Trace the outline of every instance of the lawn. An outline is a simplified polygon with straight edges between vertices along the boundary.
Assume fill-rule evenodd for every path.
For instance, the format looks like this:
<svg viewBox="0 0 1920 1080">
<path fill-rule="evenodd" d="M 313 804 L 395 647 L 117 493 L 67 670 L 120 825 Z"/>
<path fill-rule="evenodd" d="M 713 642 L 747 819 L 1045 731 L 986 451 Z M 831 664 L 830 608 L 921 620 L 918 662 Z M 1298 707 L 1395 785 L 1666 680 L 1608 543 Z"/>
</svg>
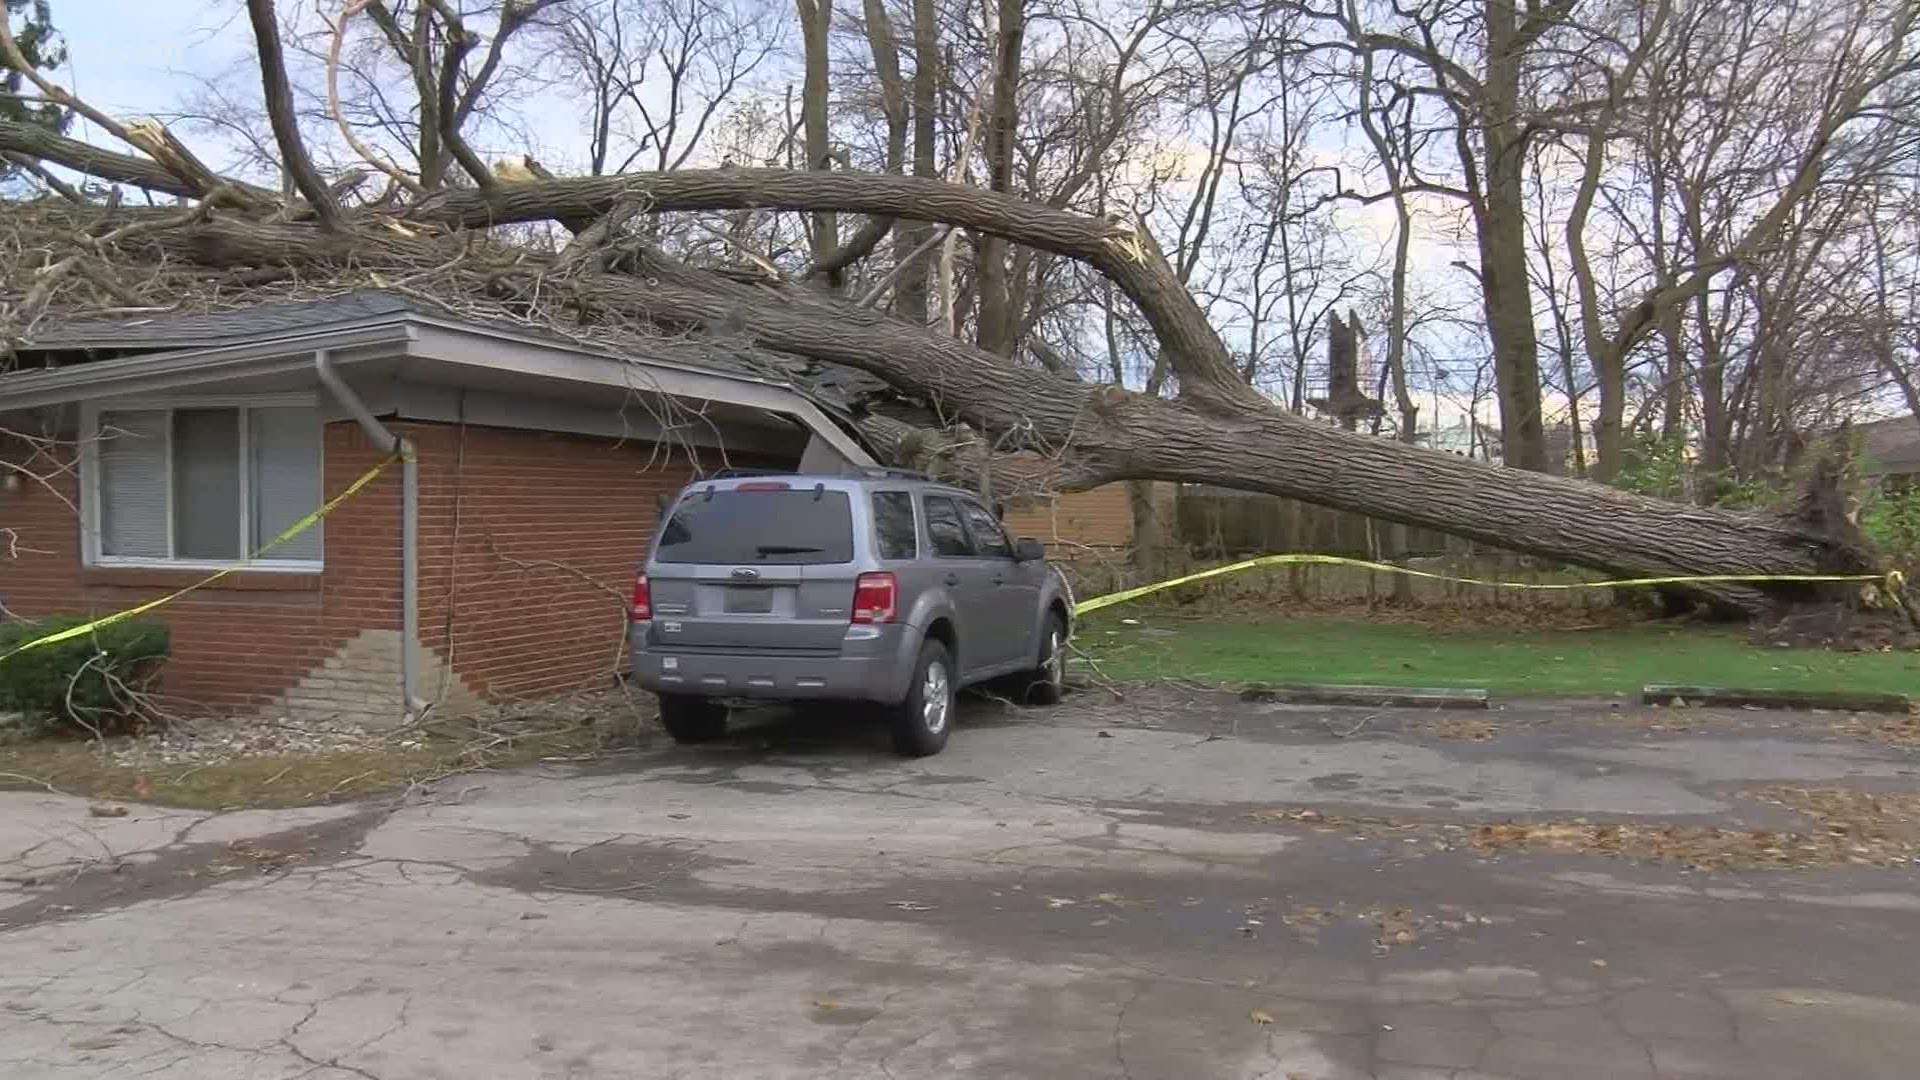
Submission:
<svg viewBox="0 0 1920 1080">
<path fill-rule="evenodd" d="M 1865 653 L 1752 646 L 1738 629 L 1636 625 L 1577 630 L 1472 625 L 1444 626 L 1318 614 L 1240 614 L 1215 620 L 1193 619 L 1190 609 L 1176 616 L 1144 608 L 1090 616 L 1078 631 L 1076 644 L 1114 680 L 1176 678 L 1219 683 L 1309 683 L 1482 688 L 1507 695 L 1624 694 L 1658 683 L 1753 689 L 1831 689 L 1920 693 L 1920 652 Z"/>
</svg>

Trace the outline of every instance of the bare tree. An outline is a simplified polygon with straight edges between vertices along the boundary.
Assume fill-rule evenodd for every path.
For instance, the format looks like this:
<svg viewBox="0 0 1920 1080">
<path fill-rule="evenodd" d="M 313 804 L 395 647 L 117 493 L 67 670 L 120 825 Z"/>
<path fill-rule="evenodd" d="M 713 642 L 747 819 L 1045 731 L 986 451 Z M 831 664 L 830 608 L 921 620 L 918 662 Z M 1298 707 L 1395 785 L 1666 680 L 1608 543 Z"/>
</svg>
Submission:
<svg viewBox="0 0 1920 1080">
<path fill-rule="evenodd" d="M 547 37 L 556 45 L 551 76 L 569 93 L 583 98 L 588 108 L 589 170 L 594 176 L 641 166 L 661 171 L 682 167 L 703 149 L 703 139 L 722 108 L 731 102 L 780 45 L 782 28 L 769 9 L 754 0 L 593 0 L 559 8 Z"/>
<path fill-rule="evenodd" d="M 31 126 L 0 122 L 0 150 L 119 183 L 135 183 L 228 209 L 127 213 L 76 203 L 32 206 L 48 244 L 5 296 L 5 326 L 29 327 L 51 310 L 78 312 L 163 296 L 226 296 L 263 273 L 336 286 L 398 277 L 469 307 L 499 306 L 629 346 L 726 322 L 782 363 L 847 365 L 878 377 L 897 399 L 978 434 L 980 445 L 1039 453 L 1063 487 L 1130 479 L 1212 483 L 1279 494 L 1554 558 L 1636 574 L 1870 572 L 1877 563 L 1850 524 L 1819 499 L 1776 515 L 1689 508 L 1604 487 L 1432 453 L 1399 441 L 1348 433 L 1285 411 L 1248 384 L 1248 359 L 1209 320 L 1224 254 L 1210 243 L 1220 222 L 1239 220 L 1246 131 L 1267 132 L 1269 50 L 1238 50 L 1218 12 L 1136 11 L 1136 30 L 1094 32 L 1078 21 L 1028 25 L 1007 192 L 970 184 L 851 169 L 826 124 L 867 124 L 826 92 L 832 12 L 823 0 L 802 0 L 809 75 L 794 117 L 762 100 L 715 112 L 716 127 L 759 148 L 790 146 L 797 127 L 805 147 L 797 169 L 721 166 L 548 179 L 485 168 L 462 127 L 460 103 L 487 70 L 467 12 L 392 7 L 381 36 L 392 58 L 408 57 L 415 103 L 391 111 L 423 117 L 413 183 L 376 208 L 290 198 L 211 171 L 171 145 L 118 126 L 137 153 L 111 152 Z M 1073 377 L 1031 351 L 1003 355 L 805 283 L 806 271 L 842 242 L 819 223 L 844 214 L 928 222 L 1004 242 L 1010 310 L 1025 334 L 1079 305 L 1104 302 L 1115 383 Z M 1531 334 L 1523 206 L 1512 222 L 1493 220 L 1511 177 L 1504 153 L 1532 142 L 1520 116 L 1469 110 L 1450 50 L 1472 50 L 1439 22 L 1384 43 L 1348 10 L 1335 19 L 1337 55 L 1417 67 L 1421 80 L 1383 70 L 1381 82 L 1429 104 L 1405 114 L 1449 141 L 1480 189 L 1437 181 L 1417 154 L 1399 158 L 1400 190 L 1466 199 L 1481 250 L 1481 282 L 1507 271 L 1506 231 L 1519 227 L 1520 294 Z M 1208 102 L 1208 152 L 1147 122 L 1168 103 Z M 951 100 L 991 101 L 984 45 L 947 26 L 949 39 L 974 51 L 942 69 L 973 73 L 972 92 L 944 78 Z M 807 242 L 753 251 L 754 274 L 739 273 L 742 241 L 779 221 L 812 221 Z M 1486 363 L 1506 416 L 1516 402 L 1512 328 L 1495 332 Z M 1532 54 L 1548 30 L 1508 8 L 1514 26 L 1495 29 L 1497 64 Z M 1751 611 L 1792 588 L 1705 583 L 1697 591 L 1720 604 Z M 877 409 L 858 422 L 876 445 L 907 449 L 899 419 Z M 944 129 L 956 179 L 978 150 L 957 122 Z M 622 223 L 670 218 L 694 223 L 685 238 Z M 550 222 L 577 232 L 561 251 L 528 231 Z M 1398 306 L 1409 352 L 1420 320 L 1407 287 Z M 868 18 L 855 41 L 888 76 Z M 871 112 L 886 133 L 863 146 L 890 144 L 898 111 Z M 1116 358 L 1149 362 L 1143 394 Z M 1286 166 L 1276 173 L 1295 199 L 1308 171 Z M 1170 224 L 1174 250 L 1164 252 L 1149 221 Z M 280 157 L 302 156 L 301 139 L 276 140 Z M 1317 195 L 1287 219 L 1304 222 L 1317 211 Z M 1293 41 L 1298 30 L 1263 27 L 1273 40 Z M 957 288 L 980 289 L 978 266 Z"/>
</svg>

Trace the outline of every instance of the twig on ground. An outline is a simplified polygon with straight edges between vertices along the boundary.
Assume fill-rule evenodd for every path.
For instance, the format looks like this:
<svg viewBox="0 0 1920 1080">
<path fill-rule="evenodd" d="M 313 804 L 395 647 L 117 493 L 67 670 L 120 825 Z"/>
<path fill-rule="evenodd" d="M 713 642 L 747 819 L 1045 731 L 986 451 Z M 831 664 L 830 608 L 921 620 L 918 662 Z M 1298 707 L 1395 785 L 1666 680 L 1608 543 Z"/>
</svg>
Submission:
<svg viewBox="0 0 1920 1080">
<path fill-rule="evenodd" d="M 1349 729 L 1342 731 L 1331 731 L 1334 736 L 1340 738 L 1349 738 L 1359 733 L 1368 723 L 1382 715 L 1383 714 L 1376 713 L 1363 716 Z"/>
<path fill-rule="evenodd" d="M 0 780 L 13 780 L 37 786 L 52 794 L 67 797 L 75 797 L 70 793 L 57 788 L 50 783 L 40 778 L 12 772 L 0 772 Z"/>
</svg>

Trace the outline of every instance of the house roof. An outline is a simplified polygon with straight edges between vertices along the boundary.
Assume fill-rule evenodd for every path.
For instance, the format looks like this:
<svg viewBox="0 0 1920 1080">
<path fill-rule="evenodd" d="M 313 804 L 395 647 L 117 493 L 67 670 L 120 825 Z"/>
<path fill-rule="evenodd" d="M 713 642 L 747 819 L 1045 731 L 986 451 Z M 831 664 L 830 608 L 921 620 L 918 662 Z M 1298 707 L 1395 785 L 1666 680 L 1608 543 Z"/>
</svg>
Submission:
<svg viewBox="0 0 1920 1080">
<path fill-rule="evenodd" d="M 1858 439 L 1867 472 L 1879 474 L 1920 472 L 1920 419 L 1913 416 L 1901 416 L 1854 425 L 1853 432 Z"/>
<path fill-rule="evenodd" d="M 178 349 L 203 347 L 358 322 L 407 313 L 443 315 L 422 302 L 385 290 L 361 290 L 317 299 L 268 303 L 226 310 L 191 314 L 171 314 L 129 319 L 111 318 L 82 319 L 49 324 L 32 334 L 25 347 L 31 350 L 115 349 Z"/>
<path fill-rule="evenodd" d="M 494 331 L 569 347 L 608 352 L 618 349 L 581 341 L 541 327 L 533 321 L 453 311 L 431 300 L 383 289 L 360 289 L 331 296 L 270 302 L 218 311 L 130 318 L 92 318 L 44 324 L 19 346 L 19 351 L 33 353 L 95 351 L 121 354 L 210 348 L 272 338 L 280 338 L 413 317 L 447 325 Z M 887 384 L 868 373 L 843 366 L 775 357 L 756 352 L 749 341 L 734 342 L 724 338 L 703 342 L 686 340 L 650 342 L 646 358 L 788 384 L 844 417 L 863 396 L 884 390 Z"/>
<path fill-rule="evenodd" d="M 127 396 L 245 380 L 255 389 L 272 389 L 281 381 L 311 378 L 312 356 L 321 352 L 376 379 L 392 376 L 397 357 L 409 357 L 417 376 L 504 389 L 527 386 L 526 380 L 649 391 L 786 416 L 799 421 L 853 461 L 869 460 L 842 407 L 798 380 L 803 373 L 758 356 L 746 340 L 661 340 L 637 349 L 574 339 L 525 319 L 477 316 L 392 291 L 369 289 L 310 299 L 279 301 L 221 311 L 124 319 L 84 319 L 44 325 L 16 350 L 42 360 L 0 375 L 0 397 L 7 407 L 22 408 L 108 396 Z"/>
</svg>

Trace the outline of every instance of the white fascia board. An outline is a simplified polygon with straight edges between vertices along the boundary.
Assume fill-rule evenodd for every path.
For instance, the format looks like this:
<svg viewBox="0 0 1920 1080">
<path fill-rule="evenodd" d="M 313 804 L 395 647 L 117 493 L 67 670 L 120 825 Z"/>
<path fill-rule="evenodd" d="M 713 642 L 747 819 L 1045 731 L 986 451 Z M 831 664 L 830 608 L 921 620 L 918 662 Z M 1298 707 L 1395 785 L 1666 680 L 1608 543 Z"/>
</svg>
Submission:
<svg viewBox="0 0 1920 1080">
<path fill-rule="evenodd" d="M 414 332 L 402 319 L 377 323 L 337 328 L 313 334 L 273 338 L 216 348 L 145 354 L 0 375 L 0 410 L 23 409 L 90 399 L 171 393 L 239 377 L 285 373 L 312 369 L 314 351 L 364 350 L 370 347 L 391 346 L 394 352 L 404 351 Z"/>
<path fill-rule="evenodd" d="M 634 357 L 410 312 L 304 333 L 278 336 L 227 346 L 145 354 L 0 375 L 0 412 L 100 398 L 171 393 L 239 377 L 297 372 L 311 367 L 313 352 L 327 349 L 343 369 L 362 359 L 399 354 L 436 364 L 473 367 L 749 407 L 788 416 L 857 465 L 877 464 L 870 454 L 801 393 L 782 382 L 745 373 L 727 373 L 662 359 Z"/>
<path fill-rule="evenodd" d="M 457 324 L 438 325 L 422 320 L 418 335 L 409 345 L 410 357 L 445 365 L 462 366 L 624 389 L 631 392 L 743 406 L 790 417 L 856 465 L 876 465 L 872 456 L 807 398 L 787 384 L 748 374 L 733 374 L 645 357 L 630 357 Z"/>
</svg>

